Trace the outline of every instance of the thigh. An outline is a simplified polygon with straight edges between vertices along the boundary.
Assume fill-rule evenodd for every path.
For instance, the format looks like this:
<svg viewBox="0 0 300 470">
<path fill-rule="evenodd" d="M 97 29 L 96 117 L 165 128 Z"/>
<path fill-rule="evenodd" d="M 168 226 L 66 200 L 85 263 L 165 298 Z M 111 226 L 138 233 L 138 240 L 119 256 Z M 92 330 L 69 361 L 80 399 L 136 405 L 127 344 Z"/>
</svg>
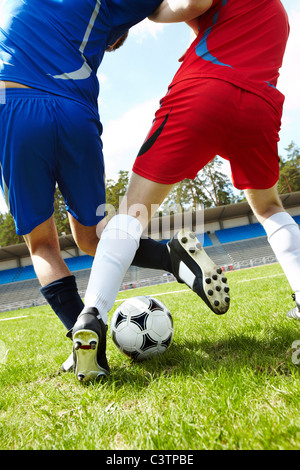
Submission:
<svg viewBox="0 0 300 470">
<path fill-rule="evenodd" d="M 193 179 L 202 168 L 221 151 L 223 139 L 226 138 L 228 100 L 227 93 L 223 91 L 223 87 L 228 85 L 220 80 L 198 79 L 184 81 L 171 87 L 169 92 L 161 102 L 161 106 L 156 113 L 153 125 L 134 163 L 133 171 L 143 177 L 162 184 L 174 184 L 186 178 Z"/>
<path fill-rule="evenodd" d="M 133 173 L 130 180 L 126 195 L 122 200 L 119 209 L 119 214 L 127 214 L 138 219 L 142 225 L 144 230 L 146 228 L 151 218 L 165 199 L 174 185 L 163 184 L 157 183 L 148 179 L 146 179 L 135 173 Z"/>
<path fill-rule="evenodd" d="M 53 201 L 55 186 L 55 167 L 56 163 L 55 128 L 47 94 L 33 90 L 27 90 L 7 89 L 6 94 L 6 103 L 0 106 L 0 142 L 1 184 L 9 209 L 15 220 L 16 230 L 19 235 L 30 233 L 34 228 L 49 218 L 53 212 Z"/>
<path fill-rule="evenodd" d="M 59 143 L 59 153 L 57 181 L 66 203 L 66 207 L 71 216 L 83 226 L 94 226 L 100 221 L 103 216 L 97 214 L 97 208 L 105 203 L 105 182 L 101 135 L 102 129 L 98 115 L 91 110 L 86 106 L 69 100 L 65 102 L 60 114 L 60 125 L 58 137 Z"/>
</svg>

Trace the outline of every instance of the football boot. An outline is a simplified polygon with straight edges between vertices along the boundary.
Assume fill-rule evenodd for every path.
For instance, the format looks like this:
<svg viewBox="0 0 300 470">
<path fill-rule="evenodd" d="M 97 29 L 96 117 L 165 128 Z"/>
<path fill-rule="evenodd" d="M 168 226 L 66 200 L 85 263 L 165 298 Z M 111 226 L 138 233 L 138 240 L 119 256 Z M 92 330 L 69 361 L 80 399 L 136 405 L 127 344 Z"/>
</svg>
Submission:
<svg viewBox="0 0 300 470">
<path fill-rule="evenodd" d="M 181 230 L 167 244 L 171 260 L 174 275 L 179 282 L 184 283 L 194 291 L 207 305 L 213 312 L 219 315 L 226 313 L 230 304 L 230 298 L 227 280 L 221 268 L 216 265 L 208 256 L 194 233 L 186 230 Z"/>
<path fill-rule="evenodd" d="M 74 370 L 74 363 L 73 356 L 73 352 L 72 352 L 69 357 L 65 360 L 61 367 L 61 371 L 64 372 L 69 372 Z"/>
<path fill-rule="evenodd" d="M 106 339 L 107 327 L 99 316 L 97 308 L 84 308 L 78 317 L 76 323 L 71 331 L 73 343 L 73 366 L 75 375 L 79 381 L 86 382 L 91 380 L 100 378 L 109 374 L 109 368 L 106 356 Z"/>
<path fill-rule="evenodd" d="M 290 319 L 300 320 L 300 306 L 298 302 L 296 300 L 296 296 L 294 293 L 292 296 L 294 301 L 296 301 L 296 306 L 287 313 L 287 317 Z"/>
</svg>

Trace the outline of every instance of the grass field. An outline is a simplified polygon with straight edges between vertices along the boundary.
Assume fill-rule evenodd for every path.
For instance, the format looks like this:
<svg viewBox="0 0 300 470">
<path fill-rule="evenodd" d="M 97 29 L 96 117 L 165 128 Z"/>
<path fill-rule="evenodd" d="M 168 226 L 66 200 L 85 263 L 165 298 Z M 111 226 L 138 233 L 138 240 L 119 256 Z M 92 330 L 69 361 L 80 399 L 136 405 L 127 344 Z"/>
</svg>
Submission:
<svg viewBox="0 0 300 470">
<path fill-rule="evenodd" d="M 0 403 L 0 450 L 7 450 L 142 450 L 259 450 L 300 449 L 300 369 L 293 343 L 300 339 L 300 322 L 286 319 L 286 312 L 293 307 L 290 288 L 278 264 L 228 273 L 231 290 L 231 308 L 224 316 L 216 316 L 184 285 L 173 283 L 119 293 L 118 299 L 144 294 L 158 296 L 171 310 L 175 324 L 175 337 L 171 347 L 164 355 L 140 364 L 132 363 L 117 351 L 109 335 L 108 340 L 108 352 L 111 374 L 105 382 L 85 385 L 77 381 L 72 373 L 60 373 L 60 366 L 71 352 L 71 342 L 65 336 L 65 330 L 48 306 L 0 313 Z"/>
</svg>

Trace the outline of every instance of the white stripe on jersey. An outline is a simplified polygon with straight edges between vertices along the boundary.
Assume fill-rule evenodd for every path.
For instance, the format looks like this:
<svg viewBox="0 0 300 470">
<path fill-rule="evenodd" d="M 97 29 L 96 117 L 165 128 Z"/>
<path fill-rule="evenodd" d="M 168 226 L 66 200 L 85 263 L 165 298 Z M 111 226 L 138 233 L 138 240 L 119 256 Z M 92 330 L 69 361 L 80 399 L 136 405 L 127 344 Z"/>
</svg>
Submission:
<svg viewBox="0 0 300 470">
<path fill-rule="evenodd" d="M 101 4 L 101 0 L 96 0 L 96 5 L 91 17 L 88 25 L 81 45 L 79 49 L 84 62 L 81 68 L 75 71 L 71 72 L 67 72 L 60 75 L 52 76 L 56 79 L 71 80 L 81 80 L 89 78 L 92 72 L 92 70 L 88 64 L 84 55 L 84 51 L 87 45 L 90 35 L 95 23 L 97 17 L 99 13 Z"/>
</svg>

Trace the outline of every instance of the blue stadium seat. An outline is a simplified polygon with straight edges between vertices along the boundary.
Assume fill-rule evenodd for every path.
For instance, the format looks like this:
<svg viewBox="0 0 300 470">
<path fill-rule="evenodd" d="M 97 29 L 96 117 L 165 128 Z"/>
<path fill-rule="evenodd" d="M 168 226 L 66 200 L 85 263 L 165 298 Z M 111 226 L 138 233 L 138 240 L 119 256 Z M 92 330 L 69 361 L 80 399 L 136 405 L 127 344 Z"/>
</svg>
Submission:
<svg viewBox="0 0 300 470">
<path fill-rule="evenodd" d="M 298 225 L 300 225 L 300 215 L 298 216 L 294 216 L 293 218 Z"/>
<path fill-rule="evenodd" d="M 22 269 L 23 268 L 11 268 L 13 269 L 9 269 L 1 271 L 0 272 L 0 284 L 5 284 L 10 283 L 15 281 L 19 274 Z"/>
<path fill-rule="evenodd" d="M 0 285 L 14 282 L 35 279 L 36 275 L 34 269 L 32 265 L 0 271 Z M 65 261 L 71 271 L 75 271 L 85 269 L 90 269 L 93 261 L 93 257 L 87 255 L 70 258 L 65 259 Z"/>
<path fill-rule="evenodd" d="M 205 234 L 196 234 L 197 239 L 203 244 L 203 247 L 213 246 L 212 242 L 207 233 L 203 233 Z"/>
<path fill-rule="evenodd" d="M 86 255 L 82 255 L 84 256 L 81 256 L 70 258 L 65 259 L 65 261 L 70 270 L 73 271 L 91 268 L 93 260 L 93 257 Z"/>
<path fill-rule="evenodd" d="M 266 232 L 260 223 L 255 223 L 243 226 L 239 226 L 220 230 L 216 230 L 215 233 L 221 243 L 227 243 L 237 241 L 266 236 Z M 294 221 L 300 225 L 300 215 L 293 217 Z"/>
<path fill-rule="evenodd" d="M 229 228 L 215 231 L 215 233 L 221 243 L 226 243 L 243 240 L 259 237 L 266 236 L 266 232 L 265 231 L 260 223 L 256 223 L 248 225 Z"/>
<path fill-rule="evenodd" d="M 222 244 L 232 242 L 266 236 L 265 230 L 263 229 L 262 225 L 258 223 L 248 225 L 235 227 L 215 231 L 215 234 Z M 6 284 L 29 279 L 35 279 L 36 275 L 32 265 L 28 266 L 15 268 L 0 271 L 0 284 Z M 92 267 L 93 257 L 86 255 L 75 257 L 64 259 L 71 272 L 85 269 L 89 269 Z M 203 234 L 196 234 L 198 240 L 202 242 L 204 247 L 214 246 L 207 233 Z M 293 217 L 296 223 L 300 225 L 300 215 Z M 168 238 L 160 241 L 165 244 L 170 240 Z"/>
<path fill-rule="evenodd" d="M 34 269 L 32 265 L 29 265 L 22 268 L 20 273 L 17 279 L 15 280 L 20 281 L 31 279 L 37 278 L 36 277 L 36 275 Z"/>
<path fill-rule="evenodd" d="M 208 246 L 212 246 L 212 243 L 207 233 L 204 233 L 204 239 L 202 234 L 196 234 L 197 239 L 202 243 L 204 247 Z M 159 242 L 166 244 L 170 240 L 168 239 L 164 239 Z"/>
</svg>

